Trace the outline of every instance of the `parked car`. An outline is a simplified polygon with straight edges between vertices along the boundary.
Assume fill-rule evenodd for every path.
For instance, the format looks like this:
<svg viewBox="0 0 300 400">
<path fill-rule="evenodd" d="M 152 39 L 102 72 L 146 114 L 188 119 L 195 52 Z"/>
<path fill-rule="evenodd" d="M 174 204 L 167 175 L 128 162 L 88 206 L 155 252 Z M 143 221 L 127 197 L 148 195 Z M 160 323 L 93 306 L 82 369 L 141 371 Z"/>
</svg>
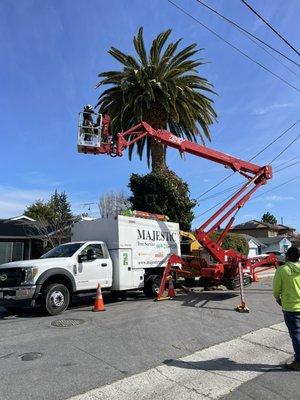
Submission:
<svg viewBox="0 0 300 400">
<path fill-rule="evenodd" d="M 264 253 L 259 255 L 259 257 L 263 258 L 266 257 L 271 254 L 275 254 L 278 260 L 279 264 L 279 265 L 283 265 L 286 261 L 285 258 L 285 254 L 284 252 L 276 251 L 268 251 Z"/>
</svg>

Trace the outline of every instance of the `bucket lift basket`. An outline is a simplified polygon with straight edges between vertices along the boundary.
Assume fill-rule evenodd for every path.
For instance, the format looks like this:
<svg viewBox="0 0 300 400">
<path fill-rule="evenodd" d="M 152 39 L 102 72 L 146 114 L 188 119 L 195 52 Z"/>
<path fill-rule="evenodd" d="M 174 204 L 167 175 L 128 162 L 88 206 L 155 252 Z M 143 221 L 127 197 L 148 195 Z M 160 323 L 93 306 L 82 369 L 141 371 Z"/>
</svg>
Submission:
<svg viewBox="0 0 300 400">
<path fill-rule="evenodd" d="M 91 116 L 94 116 L 95 123 L 90 122 L 87 124 L 83 117 L 84 112 L 80 112 L 78 119 L 78 125 L 77 148 L 79 153 L 85 153 L 94 149 L 98 149 L 101 147 L 102 135 L 102 114 L 98 113 L 91 113 Z"/>
</svg>

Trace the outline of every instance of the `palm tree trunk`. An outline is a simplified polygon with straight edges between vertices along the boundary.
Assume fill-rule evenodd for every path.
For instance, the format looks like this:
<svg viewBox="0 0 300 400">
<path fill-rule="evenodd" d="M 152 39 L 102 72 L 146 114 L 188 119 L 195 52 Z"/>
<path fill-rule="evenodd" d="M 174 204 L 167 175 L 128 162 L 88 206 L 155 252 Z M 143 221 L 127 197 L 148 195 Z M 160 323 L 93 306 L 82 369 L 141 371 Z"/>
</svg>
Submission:
<svg viewBox="0 0 300 400">
<path fill-rule="evenodd" d="M 150 144 L 151 162 L 151 166 L 152 172 L 156 172 L 159 170 L 163 170 L 167 169 L 165 157 L 165 150 L 163 145 L 155 140 L 154 138 L 150 138 Z"/>
<path fill-rule="evenodd" d="M 166 151 L 165 146 L 160 143 L 154 138 L 149 138 L 150 144 L 151 166 L 152 172 L 156 172 L 160 170 L 167 170 L 166 159 Z M 153 129 L 166 129 L 166 119 L 164 114 L 162 118 L 159 118 L 158 111 L 154 109 L 154 119 L 152 114 L 149 118 L 145 119 L 150 125 Z"/>
</svg>

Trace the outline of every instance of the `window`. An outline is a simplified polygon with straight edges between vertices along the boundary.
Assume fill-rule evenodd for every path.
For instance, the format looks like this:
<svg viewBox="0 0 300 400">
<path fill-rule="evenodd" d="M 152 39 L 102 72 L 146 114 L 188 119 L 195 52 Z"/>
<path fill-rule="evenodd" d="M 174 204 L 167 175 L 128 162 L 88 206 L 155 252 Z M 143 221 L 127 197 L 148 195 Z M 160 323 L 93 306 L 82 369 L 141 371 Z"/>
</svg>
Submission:
<svg viewBox="0 0 300 400">
<path fill-rule="evenodd" d="M 73 256 L 78 249 L 83 245 L 83 242 L 77 242 L 75 243 L 64 244 L 52 249 L 43 255 L 41 258 L 54 258 L 65 257 L 69 257 Z"/>
<path fill-rule="evenodd" d="M 84 249 L 81 253 L 81 255 L 84 255 L 88 252 L 86 251 L 90 249 L 94 250 L 95 256 L 96 254 L 97 259 L 102 258 L 104 258 L 104 254 L 103 249 L 101 244 L 91 244 L 84 248 Z"/>
<path fill-rule="evenodd" d="M 0 242 L 0 264 L 7 263 L 7 262 L 23 260 L 23 254 L 24 244 L 21 242 Z"/>
</svg>

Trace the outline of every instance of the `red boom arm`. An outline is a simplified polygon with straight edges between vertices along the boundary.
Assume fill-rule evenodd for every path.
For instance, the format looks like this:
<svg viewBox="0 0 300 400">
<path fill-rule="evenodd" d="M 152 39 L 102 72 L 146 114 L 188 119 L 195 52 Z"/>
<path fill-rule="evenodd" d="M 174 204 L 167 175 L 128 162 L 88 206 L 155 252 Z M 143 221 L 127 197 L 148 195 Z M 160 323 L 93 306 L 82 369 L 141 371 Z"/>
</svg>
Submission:
<svg viewBox="0 0 300 400">
<path fill-rule="evenodd" d="M 106 140 L 102 143 L 100 148 L 94 149 L 86 148 L 86 153 L 101 154 L 109 154 L 113 156 L 122 156 L 124 150 L 132 144 L 145 137 L 151 137 L 164 145 L 172 147 L 183 153 L 187 153 L 210 160 L 223 165 L 244 176 L 248 181 L 216 212 L 196 230 L 196 238 L 211 255 L 216 261 L 224 266 L 235 265 L 240 261 L 243 261 L 244 266 L 249 265 L 246 258 L 233 250 L 225 250 L 221 248 L 222 241 L 234 222 L 236 214 L 239 210 L 259 187 L 267 182 L 272 176 L 272 169 L 270 165 L 264 166 L 259 166 L 232 156 L 222 152 L 214 150 L 190 141 L 179 138 L 166 130 L 155 130 L 150 125 L 145 122 L 141 123 L 126 131 L 118 134 L 116 142 L 107 136 Z M 211 238 L 211 234 L 218 229 L 223 222 L 229 218 L 231 217 L 220 237 L 215 242 Z M 104 132 L 108 132 L 107 126 L 104 125 Z M 109 118 L 107 118 L 107 125 L 109 122 Z"/>
</svg>

